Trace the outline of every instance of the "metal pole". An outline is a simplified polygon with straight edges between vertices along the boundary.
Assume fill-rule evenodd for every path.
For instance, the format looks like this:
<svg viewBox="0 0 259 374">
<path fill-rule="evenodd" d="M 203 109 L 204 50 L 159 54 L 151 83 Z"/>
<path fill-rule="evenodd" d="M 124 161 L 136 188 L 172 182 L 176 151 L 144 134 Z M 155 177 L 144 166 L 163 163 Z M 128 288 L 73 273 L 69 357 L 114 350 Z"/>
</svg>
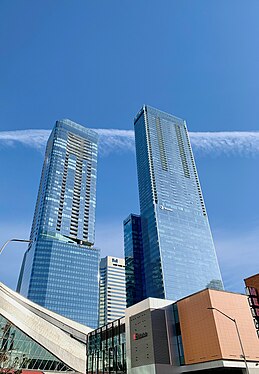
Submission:
<svg viewBox="0 0 259 374">
<path fill-rule="evenodd" d="M 246 369 L 246 373 L 249 374 L 249 371 L 245 355 L 243 345 L 241 339 L 241 338 L 237 324 L 236 320 L 233 318 L 229 316 L 220 310 L 214 307 L 208 307 L 207 309 L 211 310 L 215 310 L 219 312 L 219 313 L 223 315 L 227 318 L 234 322 L 236 329 L 240 345 L 242 354 L 241 356 L 244 360 Z"/>
<path fill-rule="evenodd" d="M 234 318 L 233 322 L 234 321 L 237 333 L 239 340 L 242 353 L 242 357 L 243 356 L 246 368 L 246 370 L 247 374 L 249 374 L 249 371 L 245 355 L 243 345 L 241 339 L 241 338 L 238 327 L 236 320 Z"/>
<path fill-rule="evenodd" d="M 0 249 L 0 255 L 1 253 L 5 247 L 6 247 L 8 243 L 13 242 L 28 242 L 28 243 L 32 242 L 32 240 L 24 239 L 9 239 L 9 241 L 8 239 Z"/>
</svg>

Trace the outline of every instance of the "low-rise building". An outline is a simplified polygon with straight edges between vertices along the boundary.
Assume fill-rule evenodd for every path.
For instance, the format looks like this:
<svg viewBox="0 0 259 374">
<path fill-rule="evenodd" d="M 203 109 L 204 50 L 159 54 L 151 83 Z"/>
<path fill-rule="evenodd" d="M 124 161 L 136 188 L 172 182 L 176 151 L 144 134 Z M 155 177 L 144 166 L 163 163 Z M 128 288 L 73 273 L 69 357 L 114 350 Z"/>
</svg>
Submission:
<svg viewBox="0 0 259 374">
<path fill-rule="evenodd" d="M 246 371 L 246 362 L 250 374 L 259 374 L 259 343 L 246 295 L 216 290 L 206 289 L 175 302 L 160 299 L 148 298 L 126 309 L 125 317 L 88 334 L 88 356 L 87 373 L 125 373 L 136 374 L 149 373 L 174 374 L 192 372 L 199 374 L 217 373 L 240 374 Z M 246 360 L 244 360 L 242 348 L 243 348 Z M 239 340 L 238 333 L 241 339 L 242 347 Z"/>
<path fill-rule="evenodd" d="M 28 371 L 55 372 L 101 373 L 156 374 L 178 374 L 192 372 L 196 374 L 243 374 L 247 369 L 247 374 L 259 374 L 259 341 L 246 295 L 222 291 L 206 289 L 175 302 L 163 299 L 149 298 L 126 309 L 125 316 L 94 330 L 46 309 L 28 300 L 0 283 L 0 371 L 13 373 L 17 370 Z"/>
</svg>

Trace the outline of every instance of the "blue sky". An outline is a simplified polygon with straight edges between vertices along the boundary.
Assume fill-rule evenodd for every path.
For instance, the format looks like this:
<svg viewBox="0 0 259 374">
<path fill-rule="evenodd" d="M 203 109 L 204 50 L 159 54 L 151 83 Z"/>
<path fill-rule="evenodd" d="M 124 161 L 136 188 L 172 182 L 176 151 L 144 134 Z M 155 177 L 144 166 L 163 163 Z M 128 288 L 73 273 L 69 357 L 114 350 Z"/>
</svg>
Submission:
<svg viewBox="0 0 259 374">
<path fill-rule="evenodd" d="M 28 237 L 32 220 L 44 154 L 44 140 L 37 140 L 35 132 L 25 134 L 29 139 L 26 144 L 17 140 L 21 135 L 12 133 L 7 141 L 7 131 L 51 129 L 57 119 L 67 118 L 91 128 L 104 129 L 133 130 L 133 116 L 144 103 L 184 118 L 193 136 L 195 157 L 226 289 L 243 292 L 243 278 L 258 272 L 259 255 L 258 246 L 259 230 L 258 169 L 259 151 L 258 138 L 259 98 L 258 2 L 252 0 L 247 3 L 237 0 L 195 0 L 132 1 L 110 0 L 15 1 L 2 0 L 0 6 L 0 68 L 1 74 L 0 97 L 0 153 L 1 157 L 0 210 L 0 243 L 12 237 Z M 99 161 L 97 193 L 97 215 L 96 244 L 102 248 L 102 254 L 123 255 L 122 221 L 130 212 L 139 212 L 135 157 L 131 140 L 126 136 L 121 147 L 120 138 L 105 136 Z M 0 280 L 15 289 L 21 261 L 26 245 L 14 244 L 8 246 L 1 256 Z M 213 134 L 195 137 L 196 132 L 230 132 L 229 136 Z"/>
</svg>

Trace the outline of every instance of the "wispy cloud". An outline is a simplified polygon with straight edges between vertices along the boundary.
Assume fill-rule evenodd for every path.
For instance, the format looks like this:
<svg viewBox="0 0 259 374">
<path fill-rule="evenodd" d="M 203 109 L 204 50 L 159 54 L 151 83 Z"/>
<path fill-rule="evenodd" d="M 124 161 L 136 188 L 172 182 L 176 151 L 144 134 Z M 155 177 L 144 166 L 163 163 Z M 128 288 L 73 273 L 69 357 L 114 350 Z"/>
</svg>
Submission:
<svg viewBox="0 0 259 374">
<path fill-rule="evenodd" d="M 219 154 L 239 154 L 248 156 L 250 155 L 254 155 L 259 153 L 259 132 L 238 132 L 235 131 L 231 132 L 194 132 L 190 133 L 191 142 L 194 149 L 198 151 L 206 154 L 210 153 Z"/>
<path fill-rule="evenodd" d="M 8 146 L 12 146 L 18 143 L 31 147 L 38 149 L 41 149 L 45 147 L 48 138 L 50 134 L 50 130 L 39 130 L 30 129 L 26 130 L 6 131 L 1 131 L 0 134 L 0 144 Z"/>
<path fill-rule="evenodd" d="M 134 132 L 131 130 L 105 129 L 94 129 L 99 135 L 99 142 L 101 154 L 105 155 L 112 152 L 133 151 L 134 149 Z M 9 146 L 13 146 L 16 144 L 20 144 L 41 150 L 45 148 L 47 140 L 50 134 L 51 130 L 47 130 L 27 129 L 29 130 L 5 131 L 0 132 L 0 145 Z"/>
<path fill-rule="evenodd" d="M 194 151 L 204 154 L 214 154 L 218 155 L 223 154 L 237 154 L 249 156 L 259 154 L 259 132 L 191 132 L 190 135 L 191 141 Z M 94 129 L 100 135 L 100 149 L 102 156 L 113 152 L 123 152 L 134 151 L 134 132 L 131 130 L 105 129 Z M 48 130 L 31 130 L 7 131 L 0 132 L 0 145 L 12 146 L 18 143 L 41 150 L 45 147 L 50 131 Z"/>
<path fill-rule="evenodd" d="M 134 151 L 135 147 L 134 140 L 134 132 L 131 130 L 104 129 L 103 129 L 95 129 L 96 133 L 97 131 L 99 135 L 99 140 L 100 150 L 102 154 L 108 154 L 115 151 L 115 152 L 128 151 Z"/>
</svg>

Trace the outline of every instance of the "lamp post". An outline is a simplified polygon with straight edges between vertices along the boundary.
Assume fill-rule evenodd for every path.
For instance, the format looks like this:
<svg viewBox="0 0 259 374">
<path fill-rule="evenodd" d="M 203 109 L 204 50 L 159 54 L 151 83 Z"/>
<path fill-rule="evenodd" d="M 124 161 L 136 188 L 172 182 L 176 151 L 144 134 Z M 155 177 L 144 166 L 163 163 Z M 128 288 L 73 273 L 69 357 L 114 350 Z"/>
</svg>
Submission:
<svg viewBox="0 0 259 374">
<path fill-rule="evenodd" d="M 6 241 L 0 249 L 0 255 L 1 253 L 8 243 L 13 242 L 25 242 L 29 243 L 33 241 L 32 240 L 24 239 L 10 239 Z"/>
<path fill-rule="evenodd" d="M 229 319 L 233 322 L 234 322 L 240 345 L 242 354 L 241 356 L 244 360 L 246 368 L 246 373 L 249 374 L 249 371 L 246 359 L 242 342 L 237 323 L 235 319 L 229 316 L 220 310 L 214 307 L 208 307 L 207 309 L 211 310 L 215 310 L 217 311 L 224 316 Z"/>
</svg>

